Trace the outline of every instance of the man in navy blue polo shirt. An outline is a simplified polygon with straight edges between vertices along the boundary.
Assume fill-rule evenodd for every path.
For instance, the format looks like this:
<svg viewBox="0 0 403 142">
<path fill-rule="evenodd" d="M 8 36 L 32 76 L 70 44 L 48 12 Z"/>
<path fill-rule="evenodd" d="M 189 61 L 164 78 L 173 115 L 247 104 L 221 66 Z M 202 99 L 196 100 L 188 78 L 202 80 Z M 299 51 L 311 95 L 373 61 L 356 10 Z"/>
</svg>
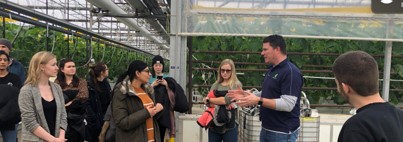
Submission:
<svg viewBox="0 0 403 142">
<path fill-rule="evenodd" d="M 286 48 L 285 42 L 282 36 L 278 35 L 271 35 L 263 39 L 263 45 L 261 55 L 264 57 L 265 63 L 269 64 L 269 67 L 262 85 L 262 91 L 261 98 L 249 92 L 245 92 L 240 88 L 237 90 L 230 90 L 228 95 L 236 100 L 238 105 L 243 106 L 247 106 L 259 104 L 260 106 L 260 116 L 262 123 L 262 129 L 260 135 L 260 142 L 295 142 L 298 136 L 300 125 L 300 101 L 301 91 L 303 84 L 303 78 L 299 69 L 287 59 Z"/>
</svg>

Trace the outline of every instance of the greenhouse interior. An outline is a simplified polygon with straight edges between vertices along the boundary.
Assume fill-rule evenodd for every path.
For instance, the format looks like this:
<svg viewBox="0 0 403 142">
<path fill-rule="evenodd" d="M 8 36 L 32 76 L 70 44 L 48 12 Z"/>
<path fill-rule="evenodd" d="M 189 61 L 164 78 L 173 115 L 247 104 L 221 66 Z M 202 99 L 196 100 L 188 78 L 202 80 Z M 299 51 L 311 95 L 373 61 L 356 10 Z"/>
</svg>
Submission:
<svg viewBox="0 0 403 142">
<path fill-rule="evenodd" d="M 196 141 L 201 142 L 208 142 L 208 131 L 195 122 L 206 109 L 203 100 L 209 92 L 211 85 L 216 81 L 221 61 L 225 59 L 232 59 L 237 69 L 237 76 L 244 90 L 262 90 L 262 85 L 268 66 L 261 55 L 263 38 L 275 34 L 282 35 L 285 39 L 287 47 L 287 58 L 299 68 L 303 76 L 304 84 L 302 88 L 299 142 L 336 142 L 344 122 L 355 114 L 355 110 L 338 92 L 332 68 L 335 59 L 345 52 L 357 50 L 365 51 L 374 57 L 379 66 L 379 90 L 383 100 L 403 109 L 403 14 L 377 14 L 371 11 L 371 0 L 203 0 L 0 0 L 0 36 L 11 41 L 13 47 L 9 55 L 23 64 L 26 73 L 32 56 L 39 51 L 48 51 L 56 55 L 57 60 L 68 58 L 74 60 L 77 71 L 77 77 L 88 78 L 90 65 L 103 61 L 110 70 L 107 79 L 113 88 L 119 76 L 127 70 L 130 63 L 135 60 L 144 61 L 151 69 L 154 56 L 159 55 L 163 57 L 165 72 L 183 88 L 190 109 L 184 113 L 175 113 L 175 141 L 180 142 Z M 261 124 L 256 107 L 239 108 L 237 116 L 239 142 L 258 142 Z"/>
</svg>

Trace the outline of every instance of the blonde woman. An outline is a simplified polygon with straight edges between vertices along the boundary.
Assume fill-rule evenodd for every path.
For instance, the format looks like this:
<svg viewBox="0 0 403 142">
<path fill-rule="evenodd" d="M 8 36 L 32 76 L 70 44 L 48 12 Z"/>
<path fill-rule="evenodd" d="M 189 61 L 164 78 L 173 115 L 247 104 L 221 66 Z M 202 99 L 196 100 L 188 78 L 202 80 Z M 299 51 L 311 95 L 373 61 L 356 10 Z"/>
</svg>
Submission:
<svg viewBox="0 0 403 142">
<path fill-rule="evenodd" d="M 238 129 L 235 120 L 236 113 L 235 106 L 231 101 L 231 98 L 227 97 L 226 92 L 229 90 L 235 89 L 238 87 L 242 87 L 241 83 L 238 79 L 236 75 L 236 71 L 234 63 L 231 59 L 224 59 L 218 68 L 218 76 L 216 82 L 212 86 L 209 94 L 214 94 L 214 96 L 208 95 L 203 101 L 208 105 L 206 106 L 215 107 L 216 118 L 214 118 L 214 123 L 211 128 L 209 128 L 208 136 L 209 142 L 236 142 L 237 140 Z"/>
<path fill-rule="evenodd" d="M 42 51 L 35 54 L 30 61 L 27 78 L 24 85 L 21 89 L 18 100 L 21 113 L 22 123 L 22 134 L 21 141 L 31 141 L 40 142 L 44 141 L 55 142 L 65 142 L 65 131 L 67 127 L 67 118 L 64 104 L 64 100 L 62 90 L 60 86 L 54 83 L 49 81 L 49 77 L 56 77 L 58 70 L 56 56 L 50 52 Z"/>
</svg>

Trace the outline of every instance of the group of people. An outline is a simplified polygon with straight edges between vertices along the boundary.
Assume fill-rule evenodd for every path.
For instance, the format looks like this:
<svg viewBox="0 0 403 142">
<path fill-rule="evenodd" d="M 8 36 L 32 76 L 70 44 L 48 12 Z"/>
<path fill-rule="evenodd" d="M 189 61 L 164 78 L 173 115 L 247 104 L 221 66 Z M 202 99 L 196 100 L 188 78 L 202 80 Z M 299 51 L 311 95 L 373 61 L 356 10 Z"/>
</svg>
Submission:
<svg viewBox="0 0 403 142">
<path fill-rule="evenodd" d="M 70 141 L 74 142 L 87 141 L 91 142 L 102 141 L 163 141 L 166 130 L 169 130 L 169 138 L 173 139 L 175 137 L 173 107 L 175 100 L 174 96 L 177 89 L 168 86 L 177 83 L 163 72 L 164 64 L 163 58 L 158 55 L 153 58 L 152 71 L 145 62 L 136 60 L 129 65 L 127 70 L 118 79 L 113 89 L 107 79 L 109 72 L 108 66 L 102 62 L 90 66 L 88 79 L 83 79 L 78 77 L 76 73 L 76 65 L 73 59 L 63 59 L 58 63 L 56 56 L 50 52 L 42 51 L 34 54 L 30 61 L 26 80 L 24 68 L 21 63 L 8 56 L 13 44 L 6 39 L 0 39 L 0 89 L 6 93 L 0 95 L 0 100 L 3 105 L 0 109 L 0 131 L 4 142 L 15 142 L 17 138 L 17 128 L 20 121 L 22 130 L 19 141 L 46 141 L 59 142 Z M 154 88 L 166 88 L 165 93 L 154 96 Z M 51 78 L 56 78 L 53 82 Z M 165 120 L 160 120 L 163 116 Z"/>
<path fill-rule="evenodd" d="M 25 79 L 25 72 L 22 64 L 10 56 L 10 52 L 12 49 L 12 44 L 9 40 L 5 39 L 0 39 L 0 89 L 2 93 L 0 93 L 0 102 L 1 106 L 0 111 L 0 131 L 4 142 L 15 142 L 17 138 L 17 131 L 16 129 L 20 120 L 20 112 L 18 106 L 18 97 L 19 91 L 22 86 Z"/>
<path fill-rule="evenodd" d="M 21 141 L 71 141 L 78 142 L 86 140 L 89 141 L 98 141 L 98 137 L 100 133 L 104 115 L 110 102 L 110 96 L 111 88 L 106 78 L 108 75 L 108 67 L 103 63 L 99 63 L 90 68 L 90 72 L 88 80 L 80 78 L 76 74 L 76 66 L 74 61 L 70 59 L 62 59 L 58 65 L 56 55 L 49 52 L 42 51 L 35 54 L 32 58 L 29 64 L 27 78 L 23 87 L 22 87 L 18 96 L 18 103 L 21 114 L 22 128 L 21 137 Z M 51 77 L 56 77 L 54 82 L 50 81 Z"/>
<path fill-rule="evenodd" d="M 261 96 L 258 96 L 250 92 L 242 90 L 242 83 L 237 79 L 235 66 L 231 59 L 224 59 L 218 68 L 218 76 L 216 81 L 210 89 L 210 94 L 203 100 L 208 107 L 215 107 L 213 123 L 208 130 L 208 136 L 209 142 L 229 142 L 238 141 L 238 132 L 237 123 L 235 117 L 236 115 L 234 109 L 238 106 L 245 107 L 255 105 L 260 105 L 260 119 L 262 122 L 262 127 L 260 137 L 260 142 L 270 142 L 295 141 L 297 140 L 300 127 L 300 96 L 303 84 L 303 79 L 302 74 L 296 66 L 287 59 L 286 44 L 283 38 L 278 35 L 271 35 L 263 39 L 263 45 L 261 54 L 268 65 L 269 63 L 269 68 L 266 74 L 263 82 Z M 219 93 L 223 91 L 225 93 Z"/>
<path fill-rule="evenodd" d="M 147 142 L 151 141 L 162 142 L 167 131 L 169 138 L 175 138 L 175 117 L 173 112 L 177 109 L 176 99 L 177 93 L 183 93 L 174 80 L 164 73 L 164 59 L 158 55 L 152 59 L 152 69 L 143 61 L 136 60 L 130 63 L 127 70 L 121 74 L 113 88 L 109 87 L 108 76 L 108 67 L 103 63 L 98 63 L 90 69 L 90 77 L 86 80 L 77 77 L 74 60 L 66 59 L 61 60 L 58 67 L 56 56 L 49 52 L 44 51 L 36 53 L 30 61 L 26 78 L 21 64 L 8 55 L 12 46 L 8 40 L 0 39 L 0 89 L 8 95 L 0 95 L 0 102 L 6 102 L 7 112 L 5 117 L 4 108 L 0 108 L 0 128 L 4 142 L 14 142 L 17 136 L 16 127 L 21 118 L 22 124 L 21 141 L 50 141 L 54 142 L 75 141 L 115 141 L 122 142 L 126 141 Z M 263 39 L 263 43 L 261 55 L 269 66 L 262 84 L 262 91 L 260 97 L 242 89 L 242 84 L 237 78 L 234 62 L 230 59 L 223 60 L 218 68 L 218 76 L 216 82 L 211 86 L 209 94 L 204 100 L 207 106 L 215 108 L 216 115 L 208 131 L 208 138 L 210 142 L 231 142 L 238 141 L 238 131 L 236 119 L 236 108 L 256 105 L 260 105 L 260 118 L 262 125 L 260 136 L 260 142 L 268 142 L 297 141 L 300 128 L 300 103 L 303 80 L 302 74 L 296 65 L 287 58 L 286 43 L 281 35 L 271 35 Z M 403 141 L 403 135 L 399 134 L 403 127 L 403 111 L 384 101 L 381 97 L 379 91 L 379 76 L 378 65 L 372 56 L 362 51 L 350 51 L 339 56 L 335 61 L 332 67 L 338 91 L 345 100 L 357 109 L 357 114 L 349 119 L 343 126 L 339 136 L 338 142 L 365 141 Z M 49 81 L 50 77 L 57 77 L 55 82 Z M 18 108 L 14 108 L 18 100 Z"/>
<path fill-rule="evenodd" d="M 262 83 L 262 90 L 259 96 L 249 91 L 244 91 L 241 84 L 237 79 L 234 65 L 232 60 L 228 59 L 223 60 L 218 68 L 218 77 L 216 81 L 212 86 L 208 95 L 204 100 L 205 106 L 219 108 L 214 110 L 215 116 L 208 130 L 208 138 L 209 142 L 232 142 L 237 141 L 237 125 L 233 125 L 235 120 L 230 118 L 237 115 L 233 115 L 234 104 L 241 107 L 251 106 L 256 105 L 260 105 L 260 119 L 262 122 L 259 142 L 296 142 L 300 131 L 300 106 L 301 92 L 303 85 L 303 77 L 298 67 L 287 58 L 286 43 L 282 36 L 278 35 L 271 35 L 263 39 L 261 55 L 269 66 Z M 356 142 L 361 141 L 388 142 L 403 141 L 403 135 L 400 134 L 403 129 L 403 111 L 387 102 L 382 99 L 379 90 L 379 72 L 377 63 L 373 57 L 367 53 L 362 51 L 350 51 L 339 56 L 334 62 L 332 69 L 334 74 L 338 92 L 343 96 L 345 100 L 357 109 L 357 114 L 346 121 L 342 128 L 338 138 L 338 142 Z M 227 111 L 219 111 L 222 107 Z M 223 124 L 222 120 L 227 120 Z M 218 93 L 224 91 L 225 93 Z"/>
</svg>

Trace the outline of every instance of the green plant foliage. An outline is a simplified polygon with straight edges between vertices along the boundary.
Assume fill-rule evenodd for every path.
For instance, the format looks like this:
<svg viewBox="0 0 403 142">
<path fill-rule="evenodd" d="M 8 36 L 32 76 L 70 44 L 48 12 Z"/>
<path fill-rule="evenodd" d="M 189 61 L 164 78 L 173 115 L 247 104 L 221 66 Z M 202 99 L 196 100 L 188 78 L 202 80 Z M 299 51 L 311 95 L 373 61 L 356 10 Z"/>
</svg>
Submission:
<svg viewBox="0 0 403 142">
<path fill-rule="evenodd" d="M 103 62 L 107 64 L 110 69 L 109 72 L 109 78 L 113 80 L 126 70 L 129 63 L 134 60 L 148 61 L 153 57 L 121 48 L 115 45 L 112 45 L 101 40 L 92 41 L 72 35 L 68 35 L 55 31 L 48 31 L 48 37 L 46 37 L 46 30 L 47 29 L 30 25 L 29 26 L 10 23 L 6 23 L 6 25 L 2 25 L 1 29 L 5 28 L 6 33 L 5 37 L 11 41 L 14 40 L 13 48 L 11 54 L 15 58 L 22 63 L 25 67 L 27 69 L 31 58 L 35 53 L 43 50 L 50 51 L 57 56 L 58 60 L 65 58 L 72 58 L 76 64 L 78 76 L 84 78 L 88 75 L 88 65 L 91 57 L 97 62 Z M 15 35 L 20 31 L 19 36 Z"/>
<path fill-rule="evenodd" d="M 383 77 L 384 54 L 385 42 L 373 41 L 334 40 L 330 39 L 315 39 L 287 38 L 286 41 L 287 46 L 288 58 L 298 66 L 302 71 L 305 77 L 304 82 L 304 90 L 312 104 L 325 103 L 345 104 L 346 103 L 336 90 L 336 86 L 331 71 L 331 67 L 337 56 L 348 51 L 357 50 L 362 50 L 369 53 L 374 56 L 378 63 L 380 72 L 380 78 Z M 227 58 L 231 59 L 235 62 L 262 63 L 264 62 L 260 54 L 262 43 L 262 38 L 244 37 L 194 37 L 192 41 L 193 51 L 237 51 L 258 52 L 254 54 L 209 54 L 194 52 L 193 56 L 198 60 L 219 62 Z M 403 47 L 403 43 L 393 43 L 391 79 L 398 80 L 402 80 L 403 76 Z M 239 80 L 243 83 L 244 86 L 261 87 L 265 72 L 259 71 L 238 71 L 238 73 L 245 73 L 242 75 L 238 75 Z M 196 70 L 192 70 L 193 79 L 192 77 L 193 84 L 202 85 L 212 85 L 216 79 L 217 74 L 216 71 Z M 390 84 L 390 102 L 395 104 L 403 101 L 402 81 L 392 81 Z M 268 65 L 244 64 L 236 64 L 236 69 L 266 69 Z M 192 68 L 206 68 L 206 66 L 213 68 L 217 68 L 220 64 L 214 63 L 206 64 L 194 63 Z M 198 87 L 197 90 L 203 94 L 207 94 L 209 87 Z M 380 81 L 380 90 L 382 93 L 382 81 Z M 270 30 L 277 30 L 275 29 L 267 29 Z"/>
</svg>

